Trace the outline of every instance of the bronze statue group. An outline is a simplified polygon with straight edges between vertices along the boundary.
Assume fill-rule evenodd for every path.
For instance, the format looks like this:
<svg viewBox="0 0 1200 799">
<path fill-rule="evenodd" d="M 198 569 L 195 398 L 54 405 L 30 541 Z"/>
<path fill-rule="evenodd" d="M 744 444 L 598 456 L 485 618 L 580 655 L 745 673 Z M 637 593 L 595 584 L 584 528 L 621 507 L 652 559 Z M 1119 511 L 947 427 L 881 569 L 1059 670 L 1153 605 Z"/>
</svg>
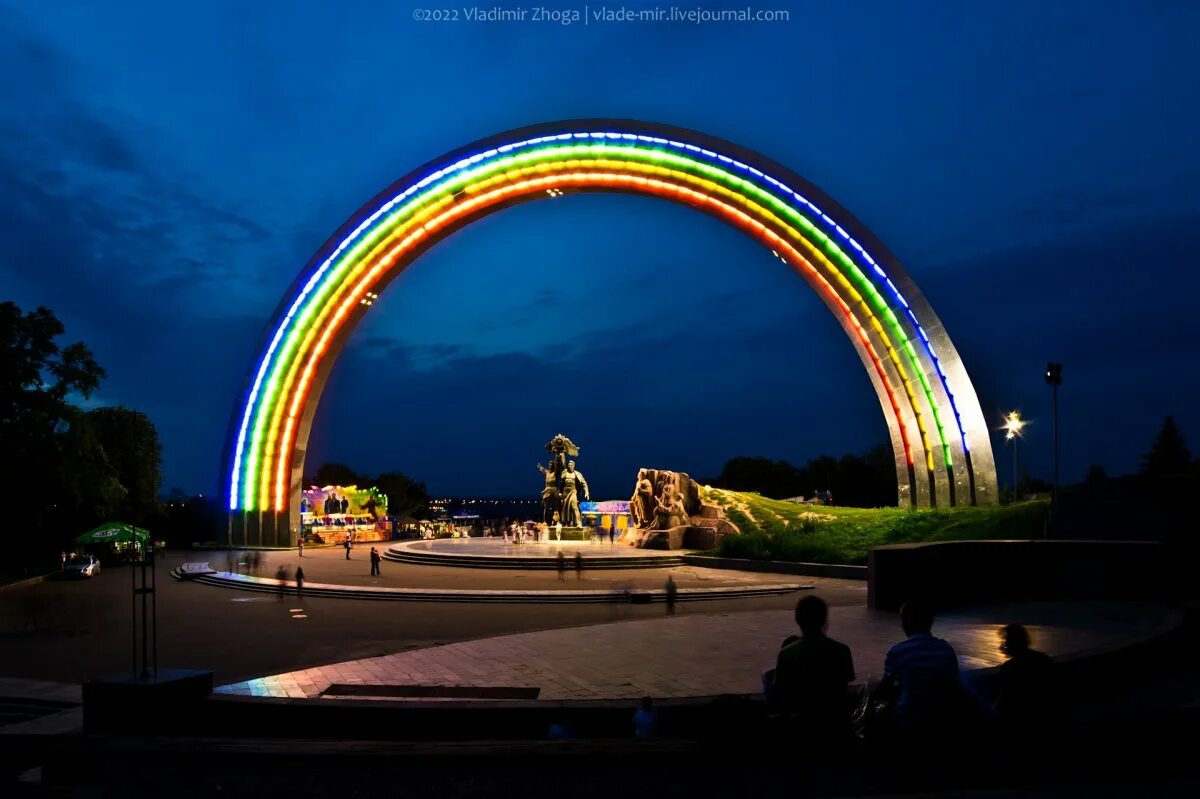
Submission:
<svg viewBox="0 0 1200 799">
<path fill-rule="evenodd" d="M 585 501 L 590 499 L 588 485 L 582 473 L 576 470 L 573 458 L 578 456 L 580 448 L 565 436 L 558 433 L 545 446 L 551 457 L 547 466 L 537 463 L 537 468 L 545 476 L 545 484 L 542 493 L 542 523 L 548 528 L 582 528 L 582 516 L 579 504 L 580 491 Z"/>
</svg>

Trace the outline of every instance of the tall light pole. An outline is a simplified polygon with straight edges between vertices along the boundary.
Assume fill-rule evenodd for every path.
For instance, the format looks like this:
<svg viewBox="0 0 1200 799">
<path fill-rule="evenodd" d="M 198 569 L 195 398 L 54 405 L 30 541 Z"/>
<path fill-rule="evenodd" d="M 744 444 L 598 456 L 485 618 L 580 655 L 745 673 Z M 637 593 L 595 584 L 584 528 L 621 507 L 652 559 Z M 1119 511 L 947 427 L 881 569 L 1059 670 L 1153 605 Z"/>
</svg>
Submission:
<svg viewBox="0 0 1200 799">
<path fill-rule="evenodd" d="M 1011 441 L 1013 450 L 1013 492 L 1014 502 L 1017 501 L 1018 471 L 1017 440 L 1022 436 L 1021 432 L 1026 423 L 1020 416 L 1018 411 L 1012 411 L 1006 415 L 1002 427 L 1006 432 L 1006 441 Z"/>
<path fill-rule="evenodd" d="M 1046 383 L 1050 385 L 1052 393 L 1053 413 L 1052 421 L 1054 449 L 1054 480 L 1052 497 L 1051 514 L 1052 520 L 1057 509 L 1057 500 L 1059 485 L 1059 434 L 1057 396 L 1057 390 L 1062 382 L 1062 363 L 1049 362 L 1046 367 L 1045 378 Z"/>
</svg>

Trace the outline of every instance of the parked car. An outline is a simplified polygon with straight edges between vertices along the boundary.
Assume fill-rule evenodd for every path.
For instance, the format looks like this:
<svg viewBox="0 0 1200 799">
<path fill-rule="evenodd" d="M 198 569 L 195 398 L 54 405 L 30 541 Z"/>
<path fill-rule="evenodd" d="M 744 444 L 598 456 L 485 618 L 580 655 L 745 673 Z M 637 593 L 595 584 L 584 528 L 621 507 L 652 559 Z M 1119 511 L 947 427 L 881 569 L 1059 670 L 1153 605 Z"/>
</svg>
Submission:
<svg viewBox="0 0 1200 799">
<path fill-rule="evenodd" d="M 65 576 L 72 577 L 88 578 L 97 576 L 100 572 L 101 567 L 98 559 L 94 556 L 89 554 L 72 556 L 66 563 L 65 568 Z"/>
</svg>

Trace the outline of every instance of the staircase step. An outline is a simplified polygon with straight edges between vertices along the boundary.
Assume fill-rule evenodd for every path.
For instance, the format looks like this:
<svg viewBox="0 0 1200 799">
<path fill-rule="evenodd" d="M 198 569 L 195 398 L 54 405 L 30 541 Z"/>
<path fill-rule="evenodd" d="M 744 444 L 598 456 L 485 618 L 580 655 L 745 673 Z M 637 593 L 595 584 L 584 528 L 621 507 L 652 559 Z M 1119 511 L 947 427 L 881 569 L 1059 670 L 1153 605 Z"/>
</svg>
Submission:
<svg viewBox="0 0 1200 799">
<path fill-rule="evenodd" d="M 664 590 L 608 591 L 604 590 L 497 590 L 383 588 L 305 584 L 304 597 L 315 597 L 370 600 L 562 604 L 569 603 L 665 602 Z M 813 588 L 811 585 L 789 584 L 774 584 L 741 587 L 701 588 L 680 588 L 677 593 L 678 602 L 780 595 Z M 219 587 L 273 594 L 280 593 L 280 586 L 273 580 L 219 572 L 190 578 L 189 582 Z M 296 595 L 296 585 L 289 582 L 282 587 L 284 595 Z M 170 574 L 178 580 L 184 580 L 183 572 L 177 567 Z"/>
</svg>

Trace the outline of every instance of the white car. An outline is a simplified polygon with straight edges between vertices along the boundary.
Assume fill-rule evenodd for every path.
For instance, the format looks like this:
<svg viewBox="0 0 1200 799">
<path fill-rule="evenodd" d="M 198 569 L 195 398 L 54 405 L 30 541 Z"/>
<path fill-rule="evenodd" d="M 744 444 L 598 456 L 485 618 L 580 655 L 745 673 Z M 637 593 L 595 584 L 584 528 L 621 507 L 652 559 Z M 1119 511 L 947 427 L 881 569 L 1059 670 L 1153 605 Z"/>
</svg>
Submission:
<svg viewBox="0 0 1200 799">
<path fill-rule="evenodd" d="M 92 555 L 78 555 L 72 557 L 66 562 L 64 571 L 66 576 L 71 577 L 89 578 L 97 576 L 100 572 L 100 563 L 96 557 Z"/>
</svg>

